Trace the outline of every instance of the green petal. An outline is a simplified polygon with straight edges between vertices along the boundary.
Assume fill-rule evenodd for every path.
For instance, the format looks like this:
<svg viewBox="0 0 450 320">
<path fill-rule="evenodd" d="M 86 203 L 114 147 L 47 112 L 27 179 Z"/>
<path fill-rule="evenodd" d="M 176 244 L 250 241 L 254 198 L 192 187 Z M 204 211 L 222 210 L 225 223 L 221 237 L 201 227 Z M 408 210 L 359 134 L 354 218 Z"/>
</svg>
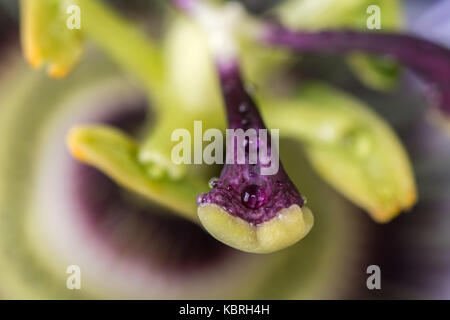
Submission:
<svg viewBox="0 0 450 320">
<path fill-rule="evenodd" d="M 150 90 L 153 98 L 156 99 L 156 95 L 160 92 L 164 79 L 164 62 L 161 47 L 149 37 L 136 25 L 122 17 L 108 6 L 97 0 L 78 0 L 83 14 L 83 24 L 81 30 L 86 37 L 91 40 L 113 58 L 118 65 L 135 76 L 141 81 L 145 89 Z"/>
<path fill-rule="evenodd" d="M 357 77 L 367 86 L 380 91 L 388 91 L 397 86 L 401 69 L 398 64 L 391 59 L 386 57 L 379 57 L 358 53 L 354 53 L 347 58 L 347 62 Z"/>
<path fill-rule="evenodd" d="M 63 77 L 70 71 L 81 56 L 82 47 L 80 31 L 77 29 L 69 29 L 67 26 L 67 21 L 70 17 L 66 10 L 69 6 L 79 3 L 75 0 L 62 1 L 56 0 L 21 0 L 21 32 L 22 44 L 25 56 L 28 61 L 33 67 L 37 68 L 45 64 L 49 75 L 53 77 Z"/>
<path fill-rule="evenodd" d="M 189 19 L 183 16 L 175 15 L 171 20 L 169 31 L 165 37 L 164 50 L 168 74 L 167 80 L 167 84 L 170 89 L 170 94 L 178 97 L 184 102 L 181 107 L 185 107 L 187 111 L 194 112 L 216 107 L 221 108 L 221 96 L 212 58 L 204 31 L 197 25 Z"/>
<path fill-rule="evenodd" d="M 381 91 L 389 91 L 397 86 L 399 77 L 401 72 L 401 69 L 397 63 L 388 57 L 379 57 L 356 53 L 351 55 L 346 59 L 349 66 L 358 78 L 368 87 Z M 372 1 L 371 4 L 376 4 L 380 7 L 381 17 L 381 23 L 382 31 L 395 30 L 401 28 L 403 21 L 401 14 L 401 6 L 399 1 L 394 0 L 392 1 L 381 0 L 379 1 Z M 365 28 L 365 21 L 362 27 Z"/>
<path fill-rule="evenodd" d="M 116 181 L 120 185 L 156 202 L 174 210 L 177 214 L 193 221 L 197 221 L 196 196 L 207 189 L 207 185 L 206 181 L 202 182 L 187 176 L 177 181 L 172 181 L 168 177 L 164 177 L 154 180 L 148 175 L 145 167 L 140 164 L 137 159 L 138 148 L 135 141 L 120 131 L 111 127 L 98 125 L 96 126 L 77 127 L 71 130 L 68 139 L 68 143 L 71 153 L 79 160 L 95 167 L 102 171 Z"/>
<path fill-rule="evenodd" d="M 373 219 L 379 222 L 387 222 L 404 210 L 408 210 L 416 201 L 417 195 L 415 183 L 409 159 L 399 139 L 386 123 L 362 103 L 336 90 L 324 85 L 314 84 L 304 87 L 296 100 L 262 100 L 265 119 L 271 128 L 280 128 L 280 134 L 297 138 L 303 141 L 308 157 L 316 171 L 329 183 L 349 199 L 369 212 Z"/>
<path fill-rule="evenodd" d="M 171 159 L 171 150 L 178 143 L 171 141 L 171 133 L 180 128 L 187 129 L 193 137 L 194 121 L 199 120 L 203 121 L 203 130 L 210 128 L 224 128 L 225 124 L 219 87 L 205 35 L 202 30 L 187 18 L 176 15 L 171 18 L 169 30 L 165 38 L 163 51 L 166 64 L 167 78 L 156 102 L 157 106 L 157 120 L 140 147 L 139 160 L 146 166 L 149 173 L 156 177 L 166 172 L 174 179 L 178 179 L 187 173 L 186 166 L 174 165 Z M 159 169 L 155 171 L 155 167 Z"/>
<path fill-rule="evenodd" d="M 349 0 L 345 1 L 323 0 L 289 0 L 284 2 L 275 9 L 276 14 L 280 17 L 285 25 L 291 28 L 297 29 L 318 30 L 326 28 L 357 28 L 359 29 L 366 28 L 366 22 L 369 15 L 366 11 L 368 6 L 373 5 L 378 5 L 381 10 L 382 20 L 382 28 L 398 23 L 399 5 L 397 0 Z"/>
</svg>

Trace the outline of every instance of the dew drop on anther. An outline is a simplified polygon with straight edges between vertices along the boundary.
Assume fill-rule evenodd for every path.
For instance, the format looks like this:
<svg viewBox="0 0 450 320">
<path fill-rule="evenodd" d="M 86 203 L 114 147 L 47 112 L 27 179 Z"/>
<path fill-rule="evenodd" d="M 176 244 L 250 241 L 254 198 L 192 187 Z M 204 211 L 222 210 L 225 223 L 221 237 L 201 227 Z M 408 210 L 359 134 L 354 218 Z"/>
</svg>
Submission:
<svg viewBox="0 0 450 320">
<path fill-rule="evenodd" d="M 250 185 L 246 187 L 245 187 L 241 194 L 241 200 L 242 202 L 247 208 L 252 209 L 256 209 L 260 207 L 266 203 L 267 201 L 267 197 L 264 191 L 260 186 L 254 185 Z"/>
<path fill-rule="evenodd" d="M 213 177 L 209 180 L 208 184 L 210 188 L 215 188 L 217 185 L 219 178 L 215 177 Z"/>
</svg>

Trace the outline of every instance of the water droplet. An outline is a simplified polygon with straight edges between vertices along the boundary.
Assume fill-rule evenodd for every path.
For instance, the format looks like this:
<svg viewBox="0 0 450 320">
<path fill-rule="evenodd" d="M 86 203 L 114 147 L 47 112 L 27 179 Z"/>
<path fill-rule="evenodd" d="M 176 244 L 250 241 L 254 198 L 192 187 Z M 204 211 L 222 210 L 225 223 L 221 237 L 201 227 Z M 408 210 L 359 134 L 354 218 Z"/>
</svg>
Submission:
<svg viewBox="0 0 450 320">
<path fill-rule="evenodd" d="M 301 195 L 302 200 L 304 205 L 307 204 L 307 198 L 303 195 Z"/>
<path fill-rule="evenodd" d="M 246 113 L 248 110 L 248 106 L 245 104 L 243 103 L 239 105 L 238 110 L 239 113 Z"/>
<path fill-rule="evenodd" d="M 250 209 L 256 209 L 260 207 L 265 203 L 267 202 L 267 198 L 265 193 L 263 189 L 259 186 L 255 185 L 250 185 L 246 187 L 245 187 L 241 194 L 241 200 L 246 207 Z"/>
<path fill-rule="evenodd" d="M 205 194 L 199 194 L 196 199 L 196 203 L 198 206 L 203 203 L 205 202 L 206 198 L 205 199 Z"/>
<path fill-rule="evenodd" d="M 243 143 L 243 147 L 246 148 L 249 143 L 249 137 L 246 136 L 244 139 Z"/>
<path fill-rule="evenodd" d="M 349 150 L 359 157 L 365 157 L 369 156 L 373 148 L 371 139 L 369 134 L 362 130 L 354 130 L 346 135 L 344 139 L 345 144 L 348 146 Z"/>
<path fill-rule="evenodd" d="M 208 184 L 210 188 L 215 188 L 217 185 L 219 178 L 215 177 L 213 177 L 209 180 Z"/>
</svg>

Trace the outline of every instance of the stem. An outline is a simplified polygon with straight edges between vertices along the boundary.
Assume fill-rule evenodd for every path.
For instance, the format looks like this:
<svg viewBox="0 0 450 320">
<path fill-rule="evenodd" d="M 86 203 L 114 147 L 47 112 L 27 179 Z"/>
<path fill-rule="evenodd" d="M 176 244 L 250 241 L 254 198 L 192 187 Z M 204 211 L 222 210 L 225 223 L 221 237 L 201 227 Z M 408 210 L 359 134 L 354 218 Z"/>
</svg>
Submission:
<svg viewBox="0 0 450 320">
<path fill-rule="evenodd" d="M 97 0 L 80 0 L 80 7 L 82 8 L 83 20 L 82 31 L 86 36 L 94 41 L 101 47 L 120 65 L 131 73 L 137 76 L 151 93 L 152 97 L 159 94 L 163 88 L 164 82 L 164 62 L 163 55 L 158 46 L 135 26 L 121 17 L 108 7 Z"/>
<path fill-rule="evenodd" d="M 314 32 L 292 31 L 279 26 L 266 25 L 261 40 L 267 44 L 284 47 L 298 52 L 323 53 L 345 53 L 359 51 L 390 56 L 417 72 L 427 80 L 439 91 L 440 95 L 433 96 L 433 100 L 444 114 L 450 116 L 450 73 L 450 50 L 427 40 L 404 34 L 382 33 L 351 31 L 330 31 Z"/>
<path fill-rule="evenodd" d="M 218 72 L 227 114 L 228 126 L 231 129 L 246 129 L 250 128 L 258 130 L 266 128 L 255 104 L 248 94 L 242 81 L 239 67 L 237 62 L 231 62 L 224 64 L 220 62 L 216 62 Z"/>
</svg>

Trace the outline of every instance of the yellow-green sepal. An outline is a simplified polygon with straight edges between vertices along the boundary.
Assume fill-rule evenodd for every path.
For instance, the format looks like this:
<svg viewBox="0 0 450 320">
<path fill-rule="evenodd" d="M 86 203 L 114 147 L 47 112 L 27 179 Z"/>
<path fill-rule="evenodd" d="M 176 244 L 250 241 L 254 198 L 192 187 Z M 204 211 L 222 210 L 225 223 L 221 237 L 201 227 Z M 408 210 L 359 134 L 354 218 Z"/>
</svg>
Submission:
<svg viewBox="0 0 450 320">
<path fill-rule="evenodd" d="M 179 215 L 192 221 L 197 222 L 196 196 L 207 190 L 207 182 L 193 177 L 187 176 L 175 181 L 166 176 L 155 179 L 148 175 L 147 170 L 137 159 L 138 145 L 131 137 L 112 127 L 99 125 L 72 128 L 68 136 L 68 146 L 73 156 L 79 160 L 98 169 L 110 177 L 121 186 L 169 208 Z"/>
<path fill-rule="evenodd" d="M 77 0 L 69 0 L 65 1 L 53 0 L 21 0 L 21 35 L 22 45 L 25 57 L 32 67 L 37 68 L 45 65 L 49 76 L 59 78 L 66 76 L 81 57 L 82 51 L 82 42 L 80 30 L 81 26 L 81 14 Z M 80 25 L 78 26 L 72 22 L 72 19 L 79 19 Z"/>
<path fill-rule="evenodd" d="M 337 90 L 322 84 L 304 85 L 298 97 L 283 100 L 261 99 L 266 121 L 271 128 L 280 128 L 280 135 L 297 138 L 302 141 L 309 160 L 320 176 L 350 200 L 366 210 L 376 222 L 387 222 L 402 212 L 411 208 L 417 200 L 417 191 L 413 172 L 409 158 L 400 140 L 386 122 L 361 102 Z"/>
</svg>

